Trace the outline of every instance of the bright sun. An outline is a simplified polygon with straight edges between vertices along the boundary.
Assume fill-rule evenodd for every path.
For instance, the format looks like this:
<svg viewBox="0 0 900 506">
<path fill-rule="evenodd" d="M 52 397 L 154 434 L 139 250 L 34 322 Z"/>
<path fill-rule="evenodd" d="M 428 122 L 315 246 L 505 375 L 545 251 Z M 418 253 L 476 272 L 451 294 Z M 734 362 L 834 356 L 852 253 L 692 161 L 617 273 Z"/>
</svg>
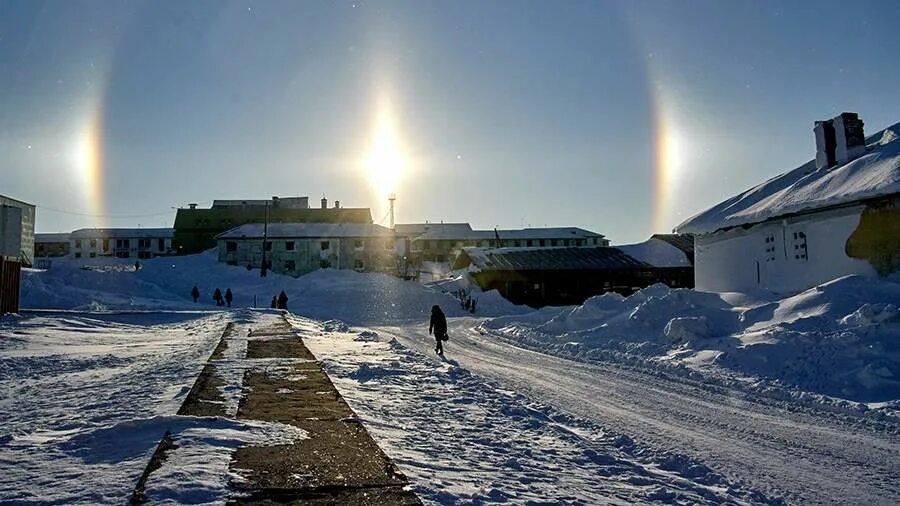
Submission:
<svg viewBox="0 0 900 506">
<path fill-rule="evenodd" d="M 384 199 L 390 194 L 396 192 L 401 179 L 408 167 L 408 159 L 401 143 L 392 112 L 386 102 L 382 101 L 377 114 L 374 130 L 364 162 L 364 168 L 379 197 Z"/>
</svg>

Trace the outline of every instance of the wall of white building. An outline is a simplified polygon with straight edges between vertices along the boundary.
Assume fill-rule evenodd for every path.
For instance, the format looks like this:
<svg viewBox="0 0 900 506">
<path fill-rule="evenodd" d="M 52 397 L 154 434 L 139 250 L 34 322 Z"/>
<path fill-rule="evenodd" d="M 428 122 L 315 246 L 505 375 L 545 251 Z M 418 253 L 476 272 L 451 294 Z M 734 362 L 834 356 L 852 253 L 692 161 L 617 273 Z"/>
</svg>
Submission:
<svg viewBox="0 0 900 506">
<path fill-rule="evenodd" d="M 70 238 L 70 255 L 74 258 L 91 258 L 105 256 L 112 256 L 122 258 L 149 258 L 173 253 L 172 237 L 104 237 L 99 235 L 95 237 L 88 237 Z"/>
<path fill-rule="evenodd" d="M 760 289 L 781 293 L 797 292 L 844 275 L 855 274 L 875 276 L 877 272 L 868 261 L 847 257 L 846 242 L 859 225 L 864 206 L 860 205 L 758 224 L 747 229 L 738 228 L 695 237 L 695 265 L 696 289 L 706 291 L 734 291 L 743 292 Z"/>
</svg>

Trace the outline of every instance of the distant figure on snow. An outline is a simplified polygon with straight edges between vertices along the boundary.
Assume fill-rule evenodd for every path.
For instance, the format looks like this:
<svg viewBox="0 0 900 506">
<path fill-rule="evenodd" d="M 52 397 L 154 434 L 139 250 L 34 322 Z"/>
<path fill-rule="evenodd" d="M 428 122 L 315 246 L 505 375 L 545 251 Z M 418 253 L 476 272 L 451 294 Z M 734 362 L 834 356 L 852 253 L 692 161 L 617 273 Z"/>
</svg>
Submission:
<svg viewBox="0 0 900 506">
<path fill-rule="evenodd" d="M 433 305 L 431 312 L 431 316 L 429 328 L 429 334 L 433 334 L 436 340 L 436 345 L 435 352 L 440 355 L 443 355 L 443 349 L 442 342 L 448 340 L 446 317 L 438 305 Z"/>
<path fill-rule="evenodd" d="M 200 296 L 200 292 L 197 286 L 196 285 L 192 288 L 191 292 L 191 296 L 195 304 L 196 303 L 197 303 Z"/>
<path fill-rule="evenodd" d="M 230 309 L 233 298 L 233 296 L 232 292 L 230 288 L 226 289 L 225 295 L 224 297 L 228 307 L 229 307 Z"/>
<path fill-rule="evenodd" d="M 216 303 L 217 306 L 222 306 L 223 304 L 223 297 L 221 292 L 219 288 L 216 288 L 213 295 L 213 298 Z"/>
<path fill-rule="evenodd" d="M 278 302 L 278 309 L 282 309 L 287 310 L 288 297 L 284 291 L 282 290 L 278 297 L 277 304 Z"/>
<path fill-rule="evenodd" d="M 273 309 L 277 309 L 278 307 L 278 305 L 277 296 L 273 296 L 270 307 Z"/>
<path fill-rule="evenodd" d="M 135 271 L 136 271 L 140 270 L 141 266 L 141 263 L 138 261 L 136 261 L 134 265 Z"/>
</svg>

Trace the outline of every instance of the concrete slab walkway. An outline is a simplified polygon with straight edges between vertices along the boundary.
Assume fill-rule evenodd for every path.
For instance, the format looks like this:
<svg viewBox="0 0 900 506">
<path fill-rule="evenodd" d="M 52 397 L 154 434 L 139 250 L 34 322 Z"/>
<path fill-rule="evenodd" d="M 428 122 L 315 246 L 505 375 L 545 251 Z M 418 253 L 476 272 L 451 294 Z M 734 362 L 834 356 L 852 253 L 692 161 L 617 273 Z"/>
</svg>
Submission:
<svg viewBox="0 0 900 506">
<path fill-rule="evenodd" d="M 304 429 L 309 437 L 291 444 L 272 446 L 248 446 L 237 449 L 231 458 L 230 471 L 239 478 L 230 482 L 235 494 L 229 504 L 328 504 L 417 505 L 422 503 L 410 489 L 407 480 L 381 450 L 356 417 L 297 333 L 281 314 L 259 313 L 249 318 L 230 323 L 177 414 L 189 416 L 230 416 L 238 419 L 283 423 Z M 165 453 L 170 446 L 164 437 L 135 490 L 133 503 L 142 503 L 145 484 L 152 481 L 152 473 L 165 458 Z M 240 389 L 240 398 L 235 413 L 230 413 L 226 392 Z"/>
</svg>

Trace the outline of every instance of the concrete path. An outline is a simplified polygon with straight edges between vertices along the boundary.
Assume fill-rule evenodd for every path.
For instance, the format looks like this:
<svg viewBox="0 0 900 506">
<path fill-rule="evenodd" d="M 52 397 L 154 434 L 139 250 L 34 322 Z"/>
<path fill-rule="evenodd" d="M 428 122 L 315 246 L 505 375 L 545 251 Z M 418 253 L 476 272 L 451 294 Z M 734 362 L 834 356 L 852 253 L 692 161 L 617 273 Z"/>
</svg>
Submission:
<svg viewBox="0 0 900 506">
<path fill-rule="evenodd" d="M 241 447 L 232 456 L 230 470 L 237 478 L 231 481 L 235 494 L 229 504 L 328 504 L 417 505 L 421 503 L 409 487 L 406 479 L 377 445 L 335 388 L 319 363 L 281 314 L 259 313 L 229 324 L 178 413 L 187 416 L 230 416 L 238 419 L 280 423 L 296 426 L 306 431 L 309 437 L 288 445 Z M 142 503 L 144 486 L 153 479 L 152 472 L 159 467 L 171 445 L 164 437 L 135 490 L 133 502 Z M 227 392 L 240 391 L 235 413 L 230 409 Z"/>
</svg>

